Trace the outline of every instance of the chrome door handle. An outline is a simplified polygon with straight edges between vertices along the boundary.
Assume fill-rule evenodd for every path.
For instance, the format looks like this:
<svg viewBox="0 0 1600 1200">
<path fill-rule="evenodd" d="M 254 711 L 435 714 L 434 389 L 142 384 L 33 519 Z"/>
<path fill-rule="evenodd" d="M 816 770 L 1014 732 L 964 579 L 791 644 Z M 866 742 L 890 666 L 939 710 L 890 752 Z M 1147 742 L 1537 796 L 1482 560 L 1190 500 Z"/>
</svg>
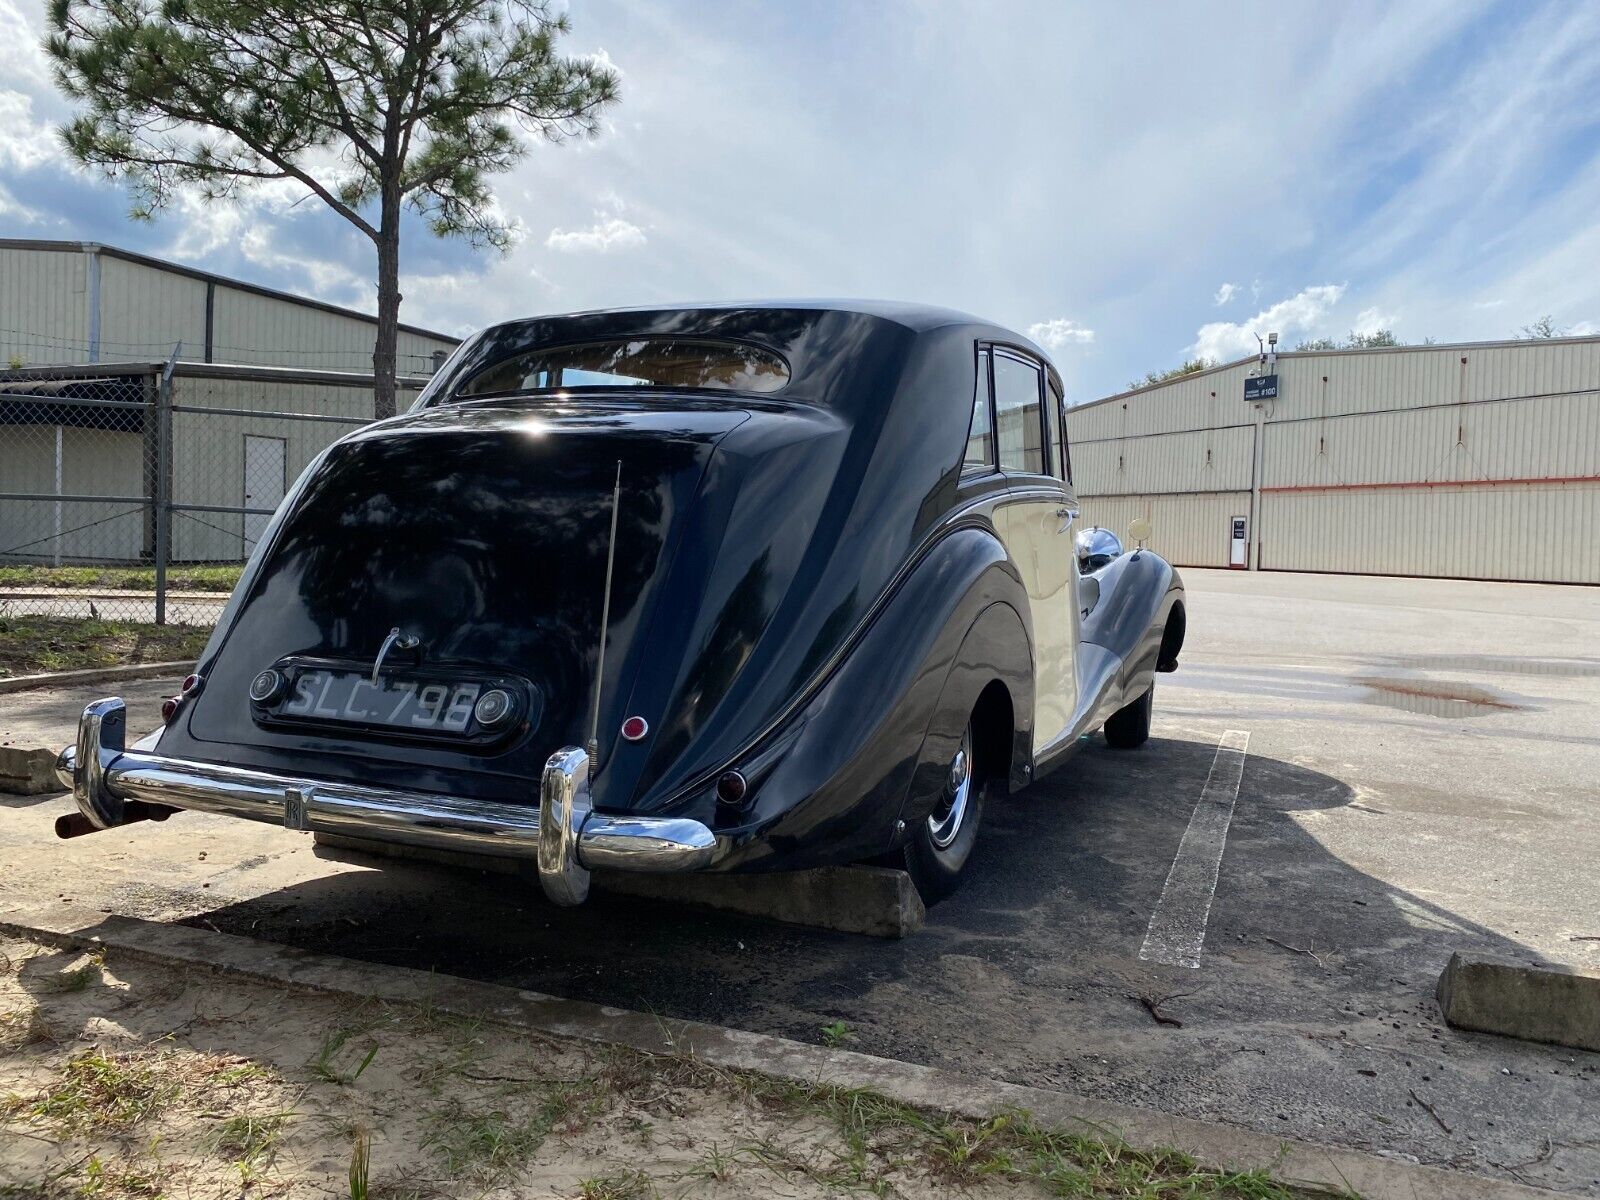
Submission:
<svg viewBox="0 0 1600 1200">
<path fill-rule="evenodd" d="M 1055 515 L 1063 521 L 1056 533 L 1066 533 L 1072 522 L 1078 518 L 1080 510 L 1076 507 L 1068 506 L 1062 506 L 1056 510 Z"/>
</svg>

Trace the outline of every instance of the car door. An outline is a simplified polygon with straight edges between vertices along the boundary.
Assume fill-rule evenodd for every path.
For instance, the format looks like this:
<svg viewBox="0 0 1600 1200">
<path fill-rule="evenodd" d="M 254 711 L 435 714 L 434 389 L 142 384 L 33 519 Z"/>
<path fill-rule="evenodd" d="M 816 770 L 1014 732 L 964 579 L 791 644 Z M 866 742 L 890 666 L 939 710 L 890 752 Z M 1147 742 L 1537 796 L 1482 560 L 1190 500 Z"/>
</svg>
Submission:
<svg viewBox="0 0 1600 1200">
<path fill-rule="evenodd" d="M 990 352 L 998 463 L 1008 484 L 995 521 L 1029 595 L 1035 646 L 1035 694 L 1034 739 L 1036 757 L 1068 735 L 1077 702 L 1076 660 L 1079 634 L 1078 584 L 1072 525 L 1078 506 L 1067 482 L 1060 430 L 1060 411 L 1042 363 L 1026 351 L 995 345 Z"/>
</svg>

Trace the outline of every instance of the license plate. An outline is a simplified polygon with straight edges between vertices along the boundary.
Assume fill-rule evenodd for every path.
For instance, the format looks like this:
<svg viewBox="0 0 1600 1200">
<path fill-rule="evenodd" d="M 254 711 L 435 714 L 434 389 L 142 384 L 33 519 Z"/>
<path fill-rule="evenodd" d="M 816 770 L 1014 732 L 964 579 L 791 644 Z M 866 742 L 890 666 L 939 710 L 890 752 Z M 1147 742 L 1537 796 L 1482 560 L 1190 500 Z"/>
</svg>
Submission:
<svg viewBox="0 0 1600 1200">
<path fill-rule="evenodd" d="M 381 676 L 376 685 L 364 674 L 321 668 L 302 668 L 295 672 L 285 696 L 272 715 L 289 719 L 357 724 L 424 734 L 467 735 L 477 731 L 473 709 L 488 686 L 481 682 Z"/>
</svg>

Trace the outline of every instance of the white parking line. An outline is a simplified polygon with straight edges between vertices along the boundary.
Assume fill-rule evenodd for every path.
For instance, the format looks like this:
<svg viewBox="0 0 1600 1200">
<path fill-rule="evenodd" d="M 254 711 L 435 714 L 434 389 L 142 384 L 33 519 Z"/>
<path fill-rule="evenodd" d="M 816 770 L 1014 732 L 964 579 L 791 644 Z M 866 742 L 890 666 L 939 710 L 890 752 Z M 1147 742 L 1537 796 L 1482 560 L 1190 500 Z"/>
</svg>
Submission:
<svg viewBox="0 0 1600 1200">
<path fill-rule="evenodd" d="M 1141 960 L 1197 969 L 1227 835 L 1240 786 L 1250 733 L 1230 730 L 1222 736 L 1201 795 L 1183 837 L 1139 953 Z"/>
</svg>

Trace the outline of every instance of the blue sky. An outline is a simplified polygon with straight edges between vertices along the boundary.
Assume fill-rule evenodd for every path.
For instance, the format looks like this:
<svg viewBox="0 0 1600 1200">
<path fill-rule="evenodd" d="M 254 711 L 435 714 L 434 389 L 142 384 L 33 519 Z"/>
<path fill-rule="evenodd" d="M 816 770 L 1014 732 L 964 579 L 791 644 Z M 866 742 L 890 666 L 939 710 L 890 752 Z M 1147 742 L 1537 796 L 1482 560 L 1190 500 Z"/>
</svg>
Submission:
<svg viewBox="0 0 1600 1200">
<path fill-rule="evenodd" d="M 1050 349 L 1075 400 L 1091 399 L 1195 354 L 1232 358 L 1254 349 L 1253 331 L 1279 330 L 1285 342 L 1387 326 L 1409 341 L 1502 338 L 1547 313 L 1570 332 L 1600 332 L 1600 8 L 1584 3 L 1224 4 L 909 3 L 572 0 L 569 53 L 602 54 L 622 73 L 622 98 L 598 140 L 535 148 L 496 188 L 520 240 L 507 256 L 434 240 L 417 224 L 403 249 L 403 320 L 457 332 L 516 315 L 600 306 L 733 297 L 870 296 L 948 304 L 1029 331 Z M 0 1 L 0 235 L 100 240 L 358 307 L 371 308 L 372 247 L 337 218 L 282 187 L 254 193 L 241 205 L 207 205 L 188 197 L 148 225 L 130 222 L 120 189 L 68 166 L 50 132 L 68 112 L 37 49 L 43 0 Z"/>
</svg>

